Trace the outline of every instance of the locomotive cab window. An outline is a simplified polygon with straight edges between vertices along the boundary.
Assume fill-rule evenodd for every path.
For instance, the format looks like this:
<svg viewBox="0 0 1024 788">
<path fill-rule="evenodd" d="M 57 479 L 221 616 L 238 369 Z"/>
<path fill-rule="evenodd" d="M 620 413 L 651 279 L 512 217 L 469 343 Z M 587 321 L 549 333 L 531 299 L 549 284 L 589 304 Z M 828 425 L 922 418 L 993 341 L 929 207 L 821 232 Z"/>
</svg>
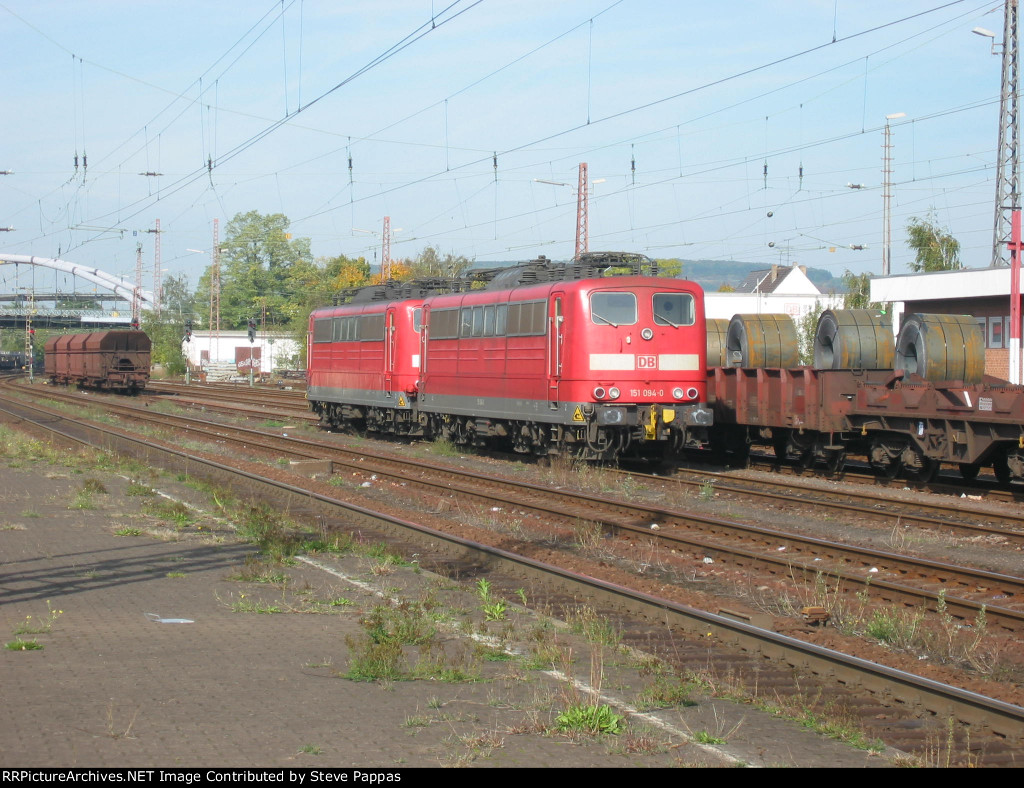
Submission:
<svg viewBox="0 0 1024 788">
<path fill-rule="evenodd" d="M 637 303 L 635 294 L 627 292 L 599 292 L 591 294 L 590 309 L 592 322 L 596 324 L 613 326 L 632 325 L 637 322 Z"/>
<path fill-rule="evenodd" d="M 656 293 L 653 297 L 653 307 L 654 323 L 661 325 L 669 325 L 675 327 L 693 325 L 695 321 L 694 306 L 694 300 L 692 294 L 682 293 Z"/>
</svg>

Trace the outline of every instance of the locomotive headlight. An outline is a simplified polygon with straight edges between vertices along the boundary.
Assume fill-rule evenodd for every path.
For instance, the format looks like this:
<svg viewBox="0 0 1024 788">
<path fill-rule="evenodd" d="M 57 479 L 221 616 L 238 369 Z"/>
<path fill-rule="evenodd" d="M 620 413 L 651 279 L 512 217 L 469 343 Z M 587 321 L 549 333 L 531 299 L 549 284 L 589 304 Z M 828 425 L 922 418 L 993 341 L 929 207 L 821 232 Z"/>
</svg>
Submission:
<svg viewBox="0 0 1024 788">
<path fill-rule="evenodd" d="M 595 399 L 600 400 L 605 398 L 607 393 L 605 389 L 599 386 L 594 389 L 593 395 Z"/>
<path fill-rule="evenodd" d="M 694 400 L 698 399 L 699 395 L 699 391 L 694 387 L 689 387 L 691 388 L 687 389 L 686 395 L 688 399 Z"/>
<path fill-rule="evenodd" d="M 620 390 L 616 387 L 611 387 L 608 392 L 610 399 L 614 400 L 619 398 L 620 394 Z"/>
<path fill-rule="evenodd" d="M 641 330 L 641 335 L 644 340 L 650 340 L 654 337 L 654 333 L 652 329 L 648 327 Z"/>
<path fill-rule="evenodd" d="M 684 398 L 684 392 L 681 387 L 677 387 L 672 390 L 672 394 L 674 398 L 678 400 Z"/>
</svg>

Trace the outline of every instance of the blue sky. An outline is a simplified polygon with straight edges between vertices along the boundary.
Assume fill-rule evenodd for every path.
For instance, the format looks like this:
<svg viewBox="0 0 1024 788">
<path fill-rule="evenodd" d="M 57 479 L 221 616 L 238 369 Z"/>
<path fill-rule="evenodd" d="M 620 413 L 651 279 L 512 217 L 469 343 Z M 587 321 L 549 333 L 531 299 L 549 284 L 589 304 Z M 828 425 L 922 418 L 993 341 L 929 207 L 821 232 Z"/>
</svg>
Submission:
<svg viewBox="0 0 1024 788">
<path fill-rule="evenodd" d="M 381 223 L 390 216 L 392 257 L 413 257 L 426 246 L 488 262 L 573 255 L 578 164 L 587 161 L 591 183 L 590 249 L 638 251 L 653 256 L 809 265 L 834 272 L 881 273 L 883 128 L 887 114 L 906 113 L 891 123 L 893 170 L 893 274 L 908 270 L 904 228 L 909 218 L 931 215 L 961 241 L 964 264 L 984 268 L 991 259 L 1000 66 L 988 40 L 970 33 L 978 25 L 1002 35 L 1002 8 L 998 3 L 847 0 L 711 3 L 632 0 L 289 0 L 212 3 L 104 0 L 0 0 L 6 111 L 0 137 L 0 204 L 0 252 L 62 258 L 133 278 L 139 242 L 151 288 L 155 221 L 160 219 L 162 269 L 196 283 L 210 259 L 189 249 L 210 250 L 214 217 L 223 231 L 233 215 L 253 210 L 288 215 L 295 237 L 309 237 L 316 256 L 344 254 L 378 261 Z M 6 265 L 0 290 L 14 285 Z"/>
</svg>

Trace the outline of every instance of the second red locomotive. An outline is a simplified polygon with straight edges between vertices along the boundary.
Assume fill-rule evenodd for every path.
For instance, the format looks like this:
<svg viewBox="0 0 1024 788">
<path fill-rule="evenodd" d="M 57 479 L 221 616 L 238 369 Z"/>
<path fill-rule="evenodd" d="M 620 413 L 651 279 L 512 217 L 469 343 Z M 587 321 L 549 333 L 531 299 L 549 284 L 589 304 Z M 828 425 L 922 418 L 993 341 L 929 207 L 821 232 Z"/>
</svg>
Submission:
<svg viewBox="0 0 1024 788">
<path fill-rule="evenodd" d="M 371 430 L 446 439 L 458 444 L 500 443 L 520 453 L 565 454 L 588 460 L 609 460 L 629 453 L 649 454 L 695 442 L 712 420 L 706 404 L 706 336 L 702 289 L 694 282 L 645 276 L 609 276 L 508 286 L 511 272 L 499 276 L 486 289 L 323 308 L 311 314 L 308 341 L 308 400 L 326 425 L 359 425 Z"/>
</svg>

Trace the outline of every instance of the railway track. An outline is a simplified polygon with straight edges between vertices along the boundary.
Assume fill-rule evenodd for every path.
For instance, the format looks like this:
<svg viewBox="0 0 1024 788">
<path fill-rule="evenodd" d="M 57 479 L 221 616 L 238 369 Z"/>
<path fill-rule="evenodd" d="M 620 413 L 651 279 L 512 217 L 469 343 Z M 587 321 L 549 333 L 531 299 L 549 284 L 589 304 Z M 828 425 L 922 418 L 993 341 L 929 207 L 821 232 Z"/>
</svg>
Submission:
<svg viewBox="0 0 1024 788">
<path fill-rule="evenodd" d="M 873 550 L 710 516 L 700 516 L 680 510 L 549 488 L 487 475 L 450 469 L 362 449 L 352 451 L 330 443 L 165 414 L 154 414 L 145 408 L 108 403 L 107 408 L 131 418 L 236 443 L 245 452 L 257 446 L 297 460 L 332 460 L 338 467 L 367 476 L 389 477 L 397 484 L 414 486 L 423 494 L 447 498 L 474 499 L 491 508 L 510 509 L 571 527 L 584 521 L 628 542 L 659 543 L 678 566 L 694 560 L 711 560 L 778 579 L 805 583 L 821 574 L 849 597 L 869 590 L 873 603 L 914 607 L 937 613 L 940 609 L 967 624 L 983 616 L 989 625 L 1013 632 L 1024 630 L 1024 579 L 947 563 L 909 557 L 892 551 Z M 865 507 L 837 503 L 858 515 Z M 814 506 L 824 505 L 822 499 L 810 502 Z"/>
<path fill-rule="evenodd" d="M 618 591 L 610 597 L 607 589 L 588 588 L 587 594 L 595 595 L 601 598 L 615 599 L 615 606 L 639 610 L 646 610 L 644 616 L 650 618 L 653 610 L 662 612 L 652 614 L 657 618 L 668 615 L 664 612 L 671 609 L 673 620 L 675 616 L 681 616 L 691 622 L 682 628 L 695 632 L 706 630 L 716 632 L 720 638 L 745 643 L 747 638 L 755 637 L 754 633 L 760 631 L 757 627 L 753 627 L 731 614 L 717 615 L 713 613 L 688 619 L 689 613 L 685 615 L 676 610 L 676 606 L 663 600 L 648 599 L 641 601 L 642 594 L 637 597 L 630 597 L 631 601 L 626 604 L 618 595 Z M 642 533 L 645 539 L 651 535 L 650 524 L 651 511 L 641 508 L 628 506 L 624 508 L 622 502 L 613 502 L 618 511 L 617 517 L 608 516 L 605 527 L 616 530 L 620 534 L 632 528 L 636 529 L 631 532 L 638 536 Z M 250 430 L 239 431 L 234 427 L 229 428 L 224 425 L 207 423 L 193 425 L 193 429 L 206 433 L 209 438 L 211 431 L 217 434 L 217 440 L 223 440 L 226 432 L 235 430 L 240 440 L 247 441 L 250 447 L 262 441 L 267 436 L 262 436 Z M 565 503 L 573 499 L 567 498 L 559 491 L 541 490 L 530 490 L 529 495 L 544 495 L 549 501 L 561 499 L 563 503 L 559 506 L 553 506 L 548 502 L 543 510 L 548 513 L 543 516 L 549 516 L 559 508 L 563 510 L 560 516 L 571 516 L 571 510 L 575 507 L 577 511 L 576 518 L 580 504 L 577 498 L 575 503 Z M 291 438 L 287 443 L 295 456 L 316 455 L 321 459 L 324 448 L 321 444 L 309 441 L 297 441 Z M 151 446 L 152 440 L 146 439 L 140 440 L 121 435 L 112 438 L 108 429 L 104 440 L 117 442 L 128 441 L 137 447 L 144 446 L 144 450 L 148 455 L 157 450 L 162 454 L 166 453 L 168 449 Z M 743 646 L 742 650 L 755 654 L 775 653 L 775 650 L 781 648 L 779 641 L 769 637 L 767 641 L 761 641 L 761 645 L 755 646 Z M 956 712 L 957 716 L 972 720 L 976 724 L 982 724 L 991 727 L 992 712 L 979 712 L 975 709 L 974 711 Z M 997 713 L 1000 717 L 1008 715 L 1008 719 L 1016 718 L 1015 726 L 1024 725 L 1023 710 L 1006 709 L 1012 704 L 1002 704 L 996 701 L 996 708 L 1002 710 Z M 789 656 L 783 658 L 783 664 L 798 665 L 804 666 L 809 657 L 802 647 L 789 644 L 784 653 L 792 655 L 790 648 L 796 648 L 801 656 L 797 657 Z M 1012 732 L 1009 722 L 997 724 L 993 730 L 997 729 L 1000 736 L 1007 740 L 1018 741 L 1021 734 L 1018 727 L 1016 733 Z M 930 714 L 947 714 L 952 702 L 947 695 L 943 701 L 928 702 L 933 706 Z M 522 507 L 535 505 L 532 501 L 526 502 L 527 488 L 520 487 L 512 497 L 518 506 Z M 359 454 L 362 459 L 356 458 L 347 460 L 360 467 L 361 472 L 367 472 L 366 464 L 368 459 L 367 451 L 360 449 Z M 853 676 L 846 672 L 852 669 L 848 665 L 840 670 L 834 664 L 828 668 L 815 668 L 814 672 L 821 670 L 845 676 Z M 970 693 L 955 703 L 965 703 L 969 707 L 975 708 L 981 701 Z M 438 496 L 452 494 L 452 486 L 453 480 L 449 478 L 447 487 L 443 486 L 436 487 Z M 470 487 L 476 487 L 467 494 L 482 495 L 481 483 L 478 479 L 469 482 Z M 867 680 L 862 676 L 855 681 L 867 685 L 877 682 L 879 687 L 883 685 L 883 680 L 877 677 Z M 286 448 L 286 444 L 278 442 L 275 435 L 275 441 L 268 446 L 273 452 L 280 452 Z M 209 461 L 204 460 L 203 464 L 208 467 L 218 468 L 217 473 L 224 473 L 223 463 L 215 462 L 210 466 Z M 287 485 L 292 488 L 303 489 L 303 493 L 292 493 L 303 495 L 313 495 L 319 500 L 319 494 L 315 495 L 307 488 L 303 488 L 298 485 Z M 410 484 L 411 480 L 408 470 L 395 472 L 400 477 Z M 181 462 L 182 454 L 187 458 L 192 455 L 171 450 L 173 456 L 177 457 L 177 462 Z M 427 534 L 428 539 L 439 538 L 436 532 L 428 529 L 420 532 Z M 370 470 L 371 474 L 388 472 L 381 466 L 375 466 L 375 470 Z M 891 675 L 887 681 L 905 682 L 906 678 L 902 676 L 897 679 Z M 167 417 L 163 415 L 148 414 L 155 417 L 158 422 L 162 420 L 166 421 Z M 665 512 L 663 510 L 658 512 L 659 516 L 659 522 L 663 521 Z M 930 686 L 927 695 L 938 691 L 935 687 Z M 452 472 L 447 468 L 443 473 L 451 478 Z M 669 534 L 663 534 L 660 529 L 654 533 L 660 536 L 669 536 Z M 882 694 L 894 692 L 890 685 Z M 918 688 L 912 691 L 906 690 L 912 694 L 924 691 Z M 247 484 L 255 483 L 251 480 L 252 472 L 249 473 Z M 956 690 L 953 695 L 963 694 L 965 690 Z M 561 582 L 569 582 L 567 578 L 572 574 L 568 573 Z M 897 705 L 907 702 L 906 700 L 896 700 Z M 53 419 L 55 414 L 51 411 L 47 418 Z M 948 710 L 940 712 L 934 711 L 940 707 Z M 601 506 L 608 506 L 608 502 L 601 502 Z M 567 507 L 570 511 L 569 515 L 564 512 Z M 339 458 L 331 460 L 338 462 L 343 461 Z M 348 513 L 344 516 L 348 519 L 352 516 Z M 754 661 L 761 661 L 764 657 L 759 657 Z M 139 411 L 135 407 L 128 410 Z M 22 416 L 28 418 L 23 410 Z M 532 571 L 541 571 L 533 567 Z M 863 578 L 859 581 L 863 587 Z M 428 482 L 436 485 L 438 482 Z M 417 480 L 417 485 L 422 482 Z M 27 407 L 23 404 L 19 407 Z M 769 641 L 772 645 L 766 645 Z M 705 637 L 708 632 L 704 631 Z M 855 680 L 848 678 L 844 680 Z M 917 704 L 917 700 L 912 703 Z"/>
<path fill-rule="evenodd" d="M 231 413 L 242 413 L 249 417 L 260 416 L 296 420 L 302 423 L 316 423 L 320 420 L 310 410 L 302 394 L 270 390 L 265 388 L 253 389 L 229 386 L 191 386 L 161 382 L 147 387 L 147 395 L 156 398 L 165 399 L 171 402 L 202 407 L 209 410 L 220 410 Z"/>
<path fill-rule="evenodd" d="M 947 533 L 971 537 L 994 537 L 1012 544 L 1024 544 L 1024 521 L 1017 514 L 978 507 L 960 498 L 953 499 L 948 503 L 925 500 L 918 496 L 912 503 L 889 495 L 886 489 L 879 490 L 849 486 L 828 489 L 787 476 L 778 479 L 762 474 L 755 479 L 741 472 L 717 471 L 677 467 L 668 475 L 656 475 L 629 470 L 622 472 L 654 484 L 685 487 L 694 490 L 712 488 L 716 494 L 753 497 L 786 505 L 807 505 L 881 523 L 885 527 L 890 528 L 896 524 L 927 529 L 939 534 Z"/>
<path fill-rule="evenodd" d="M 827 577 L 837 590 L 852 597 L 869 591 L 873 604 L 908 606 L 951 615 L 968 625 L 981 617 L 987 624 L 1013 633 L 1024 629 L 1024 579 L 942 562 L 913 558 L 889 551 L 873 550 L 723 519 L 599 496 L 546 488 L 475 473 L 436 468 L 429 464 L 366 451 L 342 449 L 333 444 L 165 414 L 154 414 L 146 408 L 105 403 L 107 409 L 137 420 L 188 431 L 220 441 L 232 441 L 244 452 L 258 446 L 301 460 L 329 460 L 366 476 L 391 477 L 396 484 L 409 484 L 440 499 L 456 496 L 478 500 L 493 508 L 508 508 L 571 527 L 583 520 L 629 542 L 659 543 L 679 568 L 688 559 L 723 563 L 785 582 L 806 583 L 819 576 Z"/>
</svg>

